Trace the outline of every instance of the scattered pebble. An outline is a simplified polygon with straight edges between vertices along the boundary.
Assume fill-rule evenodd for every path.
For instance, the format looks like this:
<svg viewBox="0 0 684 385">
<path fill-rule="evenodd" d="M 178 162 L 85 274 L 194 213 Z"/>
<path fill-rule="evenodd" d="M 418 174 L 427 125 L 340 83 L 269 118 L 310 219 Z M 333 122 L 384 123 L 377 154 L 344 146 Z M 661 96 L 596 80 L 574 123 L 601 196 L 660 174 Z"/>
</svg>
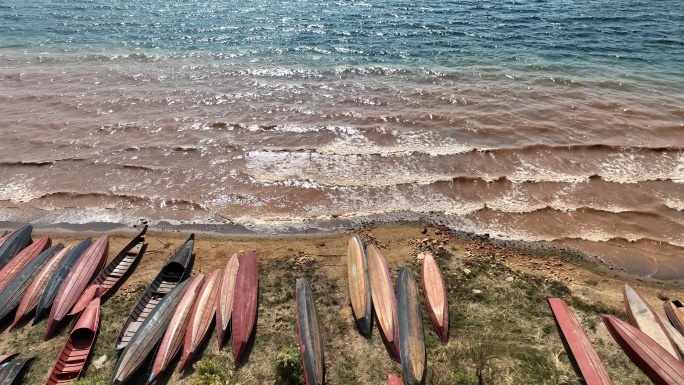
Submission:
<svg viewBox="0 0 684 385">
<path fill-rule="evenodd" d="M 467 268 L 464 268 L 463 271 L 463 273 L 467 275 L 471 273 L 471 270 Z"/>
<path fill-rule="evenodd" d="M 508 282 L 510 282 L 514 281 L 514 278 L 509 276 L 509 277 L 506 278 L 507 283 Z"/>
<path fill-rule="evenodd" d="M 93 366 L 97 369 L 101 369 L 107 361 L 108 359 L 107 355 L 104 355 L 93 361 Z"/>
<path fill-rule="evenodd" d="M 417 259 L 419 260 L 423 260 L 425 256 L 424 253 L 420 252 L 422 253 L 418 253 L 416 256 Z"/>
<path fill-rule="evenodd" d="M 481 290 L 477 289 L 473 289 L 472 292 L 474 294 L 481 294 L 482 292 Z"/>
</svg>

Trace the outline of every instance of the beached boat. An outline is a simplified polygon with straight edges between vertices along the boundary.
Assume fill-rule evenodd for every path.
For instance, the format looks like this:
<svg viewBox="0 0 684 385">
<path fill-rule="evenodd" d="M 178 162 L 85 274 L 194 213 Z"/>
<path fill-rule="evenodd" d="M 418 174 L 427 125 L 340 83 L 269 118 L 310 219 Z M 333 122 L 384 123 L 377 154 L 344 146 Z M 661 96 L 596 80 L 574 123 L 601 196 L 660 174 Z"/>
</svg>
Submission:
<svg viewBox="0 0 684 385">
<path fill-rule="evenodd" d="M 562 338 L 569 349 L 570 349 L 569 356 L 573 358 L 584 380 L 587 385 L 608 385 L 612 383 L 603 364 L 577 319 L 572 311 L 562 299 L 558 298 L 549 298 L 548 301 L 555 318 Z"/>
<path fill-rule="evenodd" d="M 140 326 L 166 294 L 178 285 L 189 273 L 189 267 L 192 263 L 193 259 L 194 234 L 191 234 L 189 238 L 178 248 L 173 252 L 170 260 L 166 263 L 135 306 L 123 326 L 115 343 L 115 350 L 123 349 L 129 342 Z"/>
<path fill-rule="evenodd" d="M 372 316 L 372 298 L 370 281 L 366 254 L 361 240 L 358 235 L 353 234 L 349 240 L 347 252 L 347 261 L 348 281 L 352 310 L 356 325 L 363 336 L 370 338 L 371 334 Z"/>
<path fill-rule="evenodd" d="M 236 278 L 234 297 L 234 305 L 231 322 L 234 363 L 234 367 L 238 366 L 247 347 L 254 329 L 257 311 L 258 301 L 258 268 L 255 253 L 250 251 L 245 254 L 239 266 Z"/>
<path fill-rule="evenodd" d="M 678 351 L 680 356 L 684 357 L 684 337 L 671 325 L 666 321 L 663 317 L 656 313 L 657 316 L 664 327 L 669 336 L 672 340 Z"/>
<path fill-rule="evenodd" d="M 192 280 L 187 280 L 178 284 L 162 298 L 159 303 L 142 323 L 130 340 L 121 354 L 116 364 L 111 384 L 113 385 L 123 384 L 129 381 L 134 374 L 139 370 L 153 352 L 163 336 L 168 327 L 176 308 L 180 302 L 189 286 Z"/>
<path fill-rule="evenodd" d="M 441 340 L 445 345 L 448 341 L 449 325 L 449 317 L 448 298 L 444 280 L 440 269 L 431 252 L 427 251 L 424 254 L 424 258 L 422 266 L 422 282 L 424 295 L 429 313 L 433 324 Z"/>
<path fill-rule="evenodd" d="M 388 373 L 388 385 L 403 385 L 403 381 L 399 377 L 392 374 Z"/>
<path fill-rule="evenodd" d="M 211 324 L 214 319 L 218 298 L 218 291 L 222 273 L 222 269 L 216 269 L 206 280 L 203 285 L 193 307 L 192 314 L 184 340 L 182 355 L 179 371 L 185 370 L 196 354 L 199 347 L 210 331 Z"/>
<path fill-rule="evenodd" d="M 397 309 L 395 293 L 390 274 L 386 261 L 379 249 L 373 245 L 367 245 L 366 250 L 372 298 L 372 302 L 381 336 L 390 356 L 398 361 L 400 360 L 398 346 L 398 331 L 396 325 Z"/>
<path fill-rule="evenodd" d="M 296 281 L 296 311 L 300 349 L 301 358 L 303 369 L 305 376 L 306 385 L 321 385 L 325 383 L 325 368 L 322 331 L 319 322 L 315 304 L 310 287 L 306 279 L 299 277 Z"/>
<path fill-rule="evenodd" d="M 611 315 L 602 315 L 603 320 L 607 328 L 615 340 L 634 364 L 638 367 L 657 385 L 666 384 L 684 384 L 684 365 L 659 344 L 640 330 L 629 324 Z"/>
<path fill-rule="evenodd" d="M 216 312 L 216 322 L 218 345 L 219 350 L 221 350 L 224 344 L 227 334 L 228 328 L 232 314 L 233 306 L 235 284 L 239 263 L 238 254 L 233 254 L 223 271 L 219 289 L 219 299 Z"/>
<path fill-rule="evenodd" d="M 0 237 L 0 246 L 2 246 L 7 239 L 12 235 L 13 231 L 7 231 L 3 233 L 2 237 Z"/>
<path fill-rule="evenodd" d="M 100 317 L 100 298 L 94 298 L 82 313 L 72 330 L 56 362 L 51 371 L 45 385 L 53 385 L 69 383 L 75 381 L 79 378 L 87 360 L 96 338 Z"/>
<path fill-rule="evenodd" d="M 419 298 L 419 291 L 411 270 L 407 267 L 403 267 L 399 273 L 397 288 L 398 325 L 400 354 L 403 377 L 406 385 L 418 385 L 423 383 L 426 370 L 426 353 L 424 333 L 421 310 L 421 304 Z"/>
<path fill-rule="evenodd" d="M 195 302 L 204 282 L 205 276 L 201 274 L 192 278 L 188 288 L 176 308 L 162 339 L 153 363 L 151 373 L 149 374 L 147 384 L 153 383 L 157 378 L 167 367 L 180 350 L 184 339 Z"/>
<path fill-rule="evenodd" d="M 674 343 L 665 329 L 660 319 L 646 301 L 633 289 L 628 285 L 624 285 L 623 292 L 626 309 L 627 314 L 632 325 L 636 327 L 659 344 L 669 353 L 674 356 L 678 361 L 683 361 Z"/>
<path fill-rule="evenodd" d="M 19 384 L 18 380 L 23 370 L 27 369 L 28 363 L 35 357 L 26 358 L 14 359 L 7 364 L 0 373 L 0 385 L 8 385 Z"/>
<path fill-rule="evenodd" d="M 31 235 L 33 228 L 31 225 L 27 225 L 13 232 L 6 236 L 4 241 L 0 246 L 0 269 L 2 269 L 14 256 L 31 243 Z"/>
<path fill-rule="evenodd" d="M 664 306 L 665 312 L 671 324 L 678 330 L 680 334 L 684 335 L 684 304 L 678 300 L 671 301 L 665 301 Z"/>
<path fill-rule="evenodd" d="M 81 296 L 83 292 L 89 284 L 97 275 L 102 269 L 105 264 L 108 255 L 109 245 L 109 239 L 108 235 L 103 235 L 97 240 L 84 252 L 62 284 L 56 296 L 48 318 L 47 327 L 44 339 L 46 340 L 50 339 L 68 313 Z"/>
<path fill-rule="evenodd" d="M 116 288 L 130 275 L 146 250 L 147 245 L 145 241 L 148 226 L 144 226 L 141 232 L 128 243 L 100 272 L 69 313 L 69 315 L 74 315 L 79 313 L 97 296 L 101 298 L 102 302 L 113 293 Z M 93 289 L 94 285 L 102 288 L 97 290 Z"/>
<path fill-rule="evenodd" d="M 5 366 L 13 359 L 18 355 L 18 353 L 14 353 L 12 354 L 8 354 L 0 355 L 0 371 L 2 371 Z"/>
<path fill-rule="evenodd" d="M 51 246 L 51 239 L 48 237 L 43 237 L 33 243 L 22 250 L 3 267 L 0 271 L 0 292 L 4 291 L 7 286 L 23 268 L 41 253 Z"/>
<path fill-rule="evenodd" d="M 76 263 L 91 244 L 92 239 L 89 237 L 76 246 L 72 248 L 68 254 L 62 259 L 57 267 L 53 272 L 47 282 L 37 305 L 33 323 L 35 324 L 47 313 L 49 308 L 51 307 L 60 288 Z"/>
</svg>

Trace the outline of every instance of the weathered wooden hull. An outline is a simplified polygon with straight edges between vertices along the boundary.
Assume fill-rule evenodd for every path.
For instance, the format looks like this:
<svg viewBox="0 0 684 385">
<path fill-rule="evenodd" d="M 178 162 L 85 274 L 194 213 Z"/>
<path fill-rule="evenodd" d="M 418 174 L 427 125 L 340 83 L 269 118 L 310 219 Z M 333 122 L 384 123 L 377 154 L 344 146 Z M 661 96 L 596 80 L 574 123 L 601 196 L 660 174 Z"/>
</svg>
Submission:
<svg viewBox="0 0 684 385">
<path fill-rule="evenodd" d="M 200 293 L 195 302 L 188 328 L 185 336 L 181 361 L 179 371 L 184 371 L 196 354 L 201 343 L 206 337 L 215 316 L 216 308 L 218 300 L 218 291 L 222 273 L 222 269 L 217 269 L 207 278 L 202 287 Z"/>
<path fill-rule="evenodd" d="M 388 385 L 403 385 L 403 381 L 398 377 L 392 374 L 388 373 Z"/>
<path fill-rule="evenodd" d="M 397 288 L 398 320 L 399 342 L 402 371 L 404 380 L 407 385 L 414 385 L 423 384 L 426 370 L 426 354 L 424 334 L 419 293 L 412 271 L 407 267 L 403 267 L 399 273 Z"/>
<path fill-rule="evenodd" d="M 7 286 L 22 269 L 45 250 L 50 247 L 52 242 L 49 237 L 43 237 L 33 243 L 25 248 L 17 254 L 0 270 L 0 292 L 4 291 Z"/>
<path fill-rule="evenodd" d="M 396 323 L 397 311 L 396 297 L 389 270 L 385 259 L 379 249 L 372 245 L 368 245 L 366 249 L 372 298 L 372 302 L 381 336 L 390 356 L 398 361 L 400 361 L 398 343 L 398 331 Z"/>
<path fill-rule="evenodd" d="M 615 340 L 634 364 L 638 367 L 657 385 L 684 384 L 684 365 L 660 345 L 640 330 L 629 324 L 611 315 L 602 315 L 603 320 L 607 328 Z"/>
<path fill-rule="evenodd" d="M 672 301 L 666 301 L 664 304 L 664 309 L 667 316 L 670 322 L 676 329 L 680 334 L 684 335 L 684 304 L 678 300 Z"/>
<path fill-rule="evenodd" d="M 193 263 L 194 234 L 191 234 L 188 240 L 172 253 L 172 257 L 164 266 L 153 282 L 149 286 L 132 311 L 123 326 L 115 343 L 115 350 L 119 350 L 125 347 L 141 325 L 165 295 L 178 285 L 189 273 L 189 266 Z"/>
<path fill-rule="evenodd" d="M 232 327 L 232 335 L 234 362 L 235 367 L 238 366 L 247 347 L 254 329 L 257 311 L 258 299 L 258 270 L 255 252 L 247 252 L 240 263 L 236 278 L 234 297 L 234 307 L 231 321 Z"/>
<path fill-rule="evenodd" d="M 371 336 L 372 320 L 372 297 L 367 258 L 362 242 L 358 235 L 353 234 L 349 240 L 347 252 L 347 260 L 348 282 L 350 293 L 350 301 L 355 322 L 361 334 L 368 338 Z"/>
<path fill-rule="evenodd" d="M 577 319 L 572 311 L 562 299 L 558 298 L 549 298 L 548 301 L 555 318 L 562 337 L 570 349 L 569 356 L 574 358 L 576 364 L 581 373 L 584 380 L 587 385 L 610 385 L 612 383 L 603 364 Z"/>
<path fill-rule="evenodd" d="M 433 324 L 443 344 L 448 343 L 449 323 L 449 319 L 448 296 L 446 290 L 445 283 L 440 269 L 431 252 L 426 251 L 422 266 L 422 282 L 424 295 L 429 313 Z"/>
<path fill-rule="evenodd" d="M 68 313 L 86 288 L 102 269 L 107 259 L 109 248 L 109 239 L 108 235 L 103 235 L 86 250 L 79 259 L 61 286 L 55 299 L 48 319 L 47 328 L 45 335 L 45 340 L 50 339 Z"/>
<path fill-rule="evenodd" d="M 680 356 L 684 356 L 684 337 L 671 325 L 666 321 L 663 317 L 656 313 L 656 314 L 664 328 L 673 342 L 678 351 Z"/>
<path fill-rule="evenodd" d="M 8 363 L 0 373 L 0 385 L 8 385 L 17 384 L 20 382 L 16 382 L 23 370 L 27 369 L 28 363 L 34 358 L 32 357 L 26 358 L 15 359 Z"/>
<path fill-rule="evenodd" d="M 100 316 L 100 298 L 95 298 L 86 308 L 81 315 L 72 330 L 46 382 L 46 385 L 52 385 L 69 383 L 75 381 L 79 378 L 87 360 L 96 338 Z"/>
<path fill-rule="evenodd" d="M 303 278 L 296 279 L 296 302 L 298 333 L 299 337 L 301 359 L 305 376 L 306 385 L 322 385 L 325 381 L 325 368 L 323 344 L 323 339 L 317 313 L 316 308 L 308 282 Z"/>
<path fill-rule="evenodd" d="M 31 243 L 31 235 L 33 227 L 31 225 L 27 225 L 9 234 L 0 246 L 0 270 L 16 255 L 23 249 Z"/>
<path fill-rule="evenodd" d="M 229 260 L 222 274 L 219 290 L 219 300 L 217 305 L 216 318 L 216 322 L 218 345 L 219 350 L 221 350 L 225 341 L 233 309 L 233 305 L 235 284 L 239 263 L 238 254 L 234 254 Z"/>
</svg>

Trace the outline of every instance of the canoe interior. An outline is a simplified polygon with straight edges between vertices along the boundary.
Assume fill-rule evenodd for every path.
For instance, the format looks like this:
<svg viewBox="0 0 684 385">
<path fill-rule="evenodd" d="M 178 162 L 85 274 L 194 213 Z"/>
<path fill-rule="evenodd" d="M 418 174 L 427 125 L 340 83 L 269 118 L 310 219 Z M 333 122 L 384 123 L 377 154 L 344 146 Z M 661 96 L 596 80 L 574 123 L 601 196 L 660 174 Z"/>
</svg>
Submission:
<svg viewBox="0 0 684 385">
<path fill-rule="evenodd" d="M 424 332 L 418 288 L 410 268 L 404 267 L 400 270 L 397 288 L 398 320 L 399 342 L 402 371 L 404 380 L 407 385 L 415 385 L 422 384 L 424 380 L 426 368 L 426 354 Z"/>
<path fill-rule="evenodd" d="M 398 331 L 396 325 L 397 309 L 395 292 L 388 267 L 384 257 L 378 248 L 373 245 L 368 245 L 366 250 L 372 298 L 372 304 L 376 317 L 379 330 L 384 343 L 391 357 L 398 361 L 400 360 L 398 349 Z"/>
<path fill-rule="evenodd" d="M 300 346 L 300 353 L 307 385 L 319 385 L 325 383 L 325 369 L 323 345 L 323 339 L 319 322 L 317 312 L 310 287 L 306 279 L 300 278 L 296 280 L 296 303 L 298 331 Z"/>
<path fill-rule="evenodd" d="M 670 322 L 676 329 L 680 334 L 684 335 L 684 304 L 678 300 L 671 301 L 665 301 L 664 306 L 665 312 Z"/>
<path fill-rule="evenodd" d="M 448 342 L 449 322 L 448 298 L 442 273 L 436 261 L 430 252 L 426 250 L 422 268 L 422 279 L 424 294 L 428 310 L 433 324 L 442 342 L 446 344 Z"/>
<path fill-rule="evenodd" d="M 258 270 L 255 252 L 247 252 L 240 263 L 237 274 L 234 297 L 233 311 L 231 321 L 233 343 L 234 365 L 238 366 L 247 348 L 253 333 L 256 319 L 258 302 Z"/>
<path fill-rule="evenodd" d="M 18 384 L 22 382 L 15 382 L 20 376 L 24 370 L 28 367 L 28 363 L 34 358 L 30 357 L 28 358 L 23 358 L 15 359 L 8 363 L 0 373 L 0 385 L 10 385 L 16 383 Z"/>
<path fill-rule="evenodd" d="M 5 240 L 0 246 L 0 270 L 17 254 L 23 249 L 32 243 L 31 236 L 33 228 L 30 224 L 21 228 L 9 234 Z"/>
<path fill-rule="evenodd" d="M 101 286 L 106 290 L 103 295 L 108 295 L 111 290 L 115 288 L 127 278 L 132 272 L 135 267 L 142 257 L 147 247 L 145 240 L 148 226 L 145 226 L 142 231 L 127 244 L 107 265 L 94 280 L 92 284 Z"/>
<path fill-rule="evenodd" d="M 372 328 L 372 297 L 367 258 L 363 243 L 358 235 L 353 234 L 349 241 L 347 251 L 347 263 L 348 281 L 352 311 L 357 326 L 361 334 L 370 339 Z"/>
</svg>

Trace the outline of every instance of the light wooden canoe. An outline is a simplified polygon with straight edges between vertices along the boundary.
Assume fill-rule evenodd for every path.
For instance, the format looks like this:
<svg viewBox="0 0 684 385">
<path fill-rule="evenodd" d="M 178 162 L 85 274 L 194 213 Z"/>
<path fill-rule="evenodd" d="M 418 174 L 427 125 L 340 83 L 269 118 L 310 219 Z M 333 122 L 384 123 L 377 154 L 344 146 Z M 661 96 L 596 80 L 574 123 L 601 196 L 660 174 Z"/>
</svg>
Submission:
<svg viewBox="0 0 684 385">
<path fill-rule="evenodd" d="M 309 284 L 303 277 L 296 280 L 296 310 L 301 359 L 305 378 L 306 385 L 322 385 L 325 381 L 325 365 L 322 334 L 315 305 Z"/>
<path fill-rule="evenodd" d="M 663 317 L 656 313 L 657 316 L 676 347 L 680 355 L 680 356 L 684 356 L 684 337 L 671 325 L 666 321 Z"/>
<path fill-rule="evenodd" d="M 402 371 L 404 380 L 407 385 L 418 385 L 423 383 L 426 370 L 426 351 L 421 309 L 421 304 L 419 298 L 419 291 L 411 270 L 407 267 L 403 267 L 399 273 L 397 288 L 398 320 L 399 342 Z"/>
<path fill-rule="evenodd" d="M 577 319 L 572 311 L 562 299 L 558 298 L 549 298 L 548 301 L 554 316 L 561 335 L 570 351 L 567 356 L 573 357 L 576 364 L 584 380 L 587 385 L 610 385 L 612 383 L 603 364 Z"/>
<path fill-rule="evenodd" d="M 371 334 L 372 316 L 372 298 L 367 259 L 363 244 L 358 235 L 353 234 L 350 239 L 348 244 L 347 255 L 348 282 L 350 294 L 350 300 L 356 325 L 363 336 L 370 338 Z"/>
<path fill-rule="evenodd" d="M 13 257 L 0 271 L 0 292 L 4 291 L 7 286 L 22 269 L 41 253 L 51 246 L 52 240 L 48 237 L 43 237 L 41 238 L 25 248 Z"/>
<path fill-rule="evenodd" d="M 184 371 L 197 353 L 201 343 L 210 331 L 210 327 L 215 315 L 216 308 L 218 300 L 218 290 L 222 273 L 222 269 L 216 269 L 208 278 L 204 283 L 195 302 L 184 341 L 181 361 L 179 371 Z"/>
<path fill-rule="evenodd" d="M 219 350 L 221 350 L 225 342 L 230 321 L 232 315 L 235 285 L 237 273 L 239 266 L 239 261 L 238 254 L 234 254 L 229 260 L 221 276 L 219 300 L 216 313 L 216 322 L 218 345 Z"/>
<path fill-rule="evenodd" d="M 8 363 L 0 373 L 0 385 L 8 385 L 17 384 L 20 382 L 16 382 L 23 370 L 27 369 L 28 363 L 35 357 L 26 358 L 14 359 Z"/>
<path fill-rule="evenodd" d="M 398 330 L 396 326 L 397 309 L 395 293 L 390 274 L 386 261 L 379 249 L 373 245 L 367 245 L 366 250 L 372 298 L 372 302 L 376 317 L 379 330 L 384 343 L 391 357 L 398 361 L 400 360 L 398 346 Z"/>
<path fill-rule="evenodd" d="M 664 306 L 665 312 L 671 324 L 678 330 L 680 334 L 684 335 L 684 304 L 678 300 L 672 301 L 665 301 Z"/>
<path fill-rule="evenodd" d="M 31 243 L 31 235 L 33 228 L 31 225 L 27 225 L 9 234 L 0 246 L 0 270 L 17 254 Z"/>
<path fill-rule="evenodd" d="M 448 341 L 449 325 L 449 317 L 448 298 L 444 280 L 439 266 L 429 250 L 424 253 L 424 258 L 422 266 L 422 280 L 424 295 L 429 313 L 433 324 L 441 340 L 445 345 Z"/>
<path fill-rule="evenodd" d="M 388 373 L 388 385 L 403 385 L 403 381 L 398 377 L 392 374 Z"/>
<path fill-rule="evenodd" d="M 234 297 L 234 305 L 231 322 L 234 363 L 234 367 L 238 366 L 245 352 L 250 340 L 255 325 L 258 303 L 258 268 L 255 253 L 250 251 L 245 254 L 239 266 L 236 278 Z"/>
</svg>

